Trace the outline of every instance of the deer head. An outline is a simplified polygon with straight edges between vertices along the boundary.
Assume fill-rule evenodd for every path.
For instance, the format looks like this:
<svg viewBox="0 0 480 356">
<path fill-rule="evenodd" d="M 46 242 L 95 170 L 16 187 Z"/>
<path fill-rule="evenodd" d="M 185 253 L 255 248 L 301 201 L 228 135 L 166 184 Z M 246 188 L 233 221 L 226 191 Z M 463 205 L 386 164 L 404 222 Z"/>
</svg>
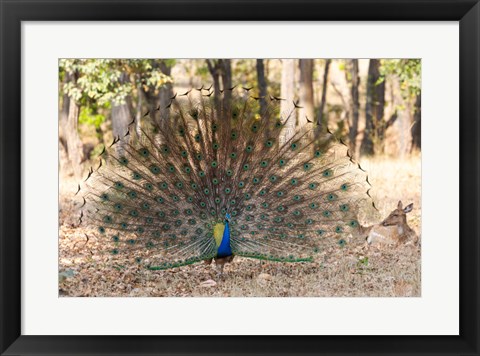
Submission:
<svg viewBox="0 0 480 356">
<path fill-rule="evenodd" d="M 406 225 L 406 214 L 412 211 L 413 207 L 413 203 L 410 204 L 404 208 L 401 201 L 399 201 L 396 209 L 392 211 L 389 215 L 382 223 L 383 226 L 390 226 L 394 225 L 401 226 Z"/>
</svg>

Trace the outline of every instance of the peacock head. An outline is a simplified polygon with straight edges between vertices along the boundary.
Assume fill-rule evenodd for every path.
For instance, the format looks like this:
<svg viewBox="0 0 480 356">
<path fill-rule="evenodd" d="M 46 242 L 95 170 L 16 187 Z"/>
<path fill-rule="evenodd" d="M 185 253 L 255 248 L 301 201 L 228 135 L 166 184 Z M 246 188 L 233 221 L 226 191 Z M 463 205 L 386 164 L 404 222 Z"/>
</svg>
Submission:
<svg viewBox="0 0 480 356">
<path fill-rule="evenodd" d="M 228 223 L 230 221 L 231 217 L 232 216 L 228 213 L 226 213 L 225 218 L 225 223 Z"/>
</svg>

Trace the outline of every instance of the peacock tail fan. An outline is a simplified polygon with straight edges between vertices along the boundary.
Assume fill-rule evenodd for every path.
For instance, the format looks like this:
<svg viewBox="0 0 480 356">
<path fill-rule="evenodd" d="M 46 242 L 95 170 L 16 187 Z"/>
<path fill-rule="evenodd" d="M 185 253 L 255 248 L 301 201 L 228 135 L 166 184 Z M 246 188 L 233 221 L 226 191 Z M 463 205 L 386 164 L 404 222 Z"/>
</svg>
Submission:
<svg viewBox="0 0 480 356">
<path fill-rule="evenodd" d="M 95 227 L 95 235 L 107 252 L 113 256 L 122 256 L 152 269 L 167 269 L 219 257 L 222 238 L 233 255 L 268 260 L 286 262 L 312 261 L 315 254 L 333 246 L 341 249 L 361 227 L 357 220 L 358 212 L 364 205 L 373 204 L 367 193 L 370 187 L 366 174 L 348 153 L 348 147 L 329 134 L 318 134 L 310 124 L 285 138 L 284 125 L 294 117 L 288 114 L 281 117 L 277 103 L 271 102 L 262 113 L 257 101 L 247 96 L 235 95 L 223 96 L 219 94 L 192 99 L 188 96 L 171 101 L 169 119 L 151 120 L 141 125 L 132 122 L 123 137 L 116 137 L 112 146 L 104 151 L 100 167 L 89 175 L 81 190 L 84 200 L 83 213 L 87 222 Z"/>
</svg>

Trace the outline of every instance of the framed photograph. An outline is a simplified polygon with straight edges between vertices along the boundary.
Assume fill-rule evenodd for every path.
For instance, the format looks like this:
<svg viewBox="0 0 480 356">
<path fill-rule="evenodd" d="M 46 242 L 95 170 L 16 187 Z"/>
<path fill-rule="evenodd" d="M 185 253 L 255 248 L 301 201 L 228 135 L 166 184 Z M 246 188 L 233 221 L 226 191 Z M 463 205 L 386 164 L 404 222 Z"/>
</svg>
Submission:
<svg viewBox="0 0 480 356">
<path fill-rule="evenodd" d="M 1 250 L 0 350 L 2 355 L 45 354 L 363 354 L 418 354 L 479 355 L 479 257 L 478 210 L 480 6 L 477 1 L 389 1 L 374 3 L 359 1 L 224 1 L 169 1 L 15 2 L 0 0 L 2 10 L 1 61 Z"/>
</svg>

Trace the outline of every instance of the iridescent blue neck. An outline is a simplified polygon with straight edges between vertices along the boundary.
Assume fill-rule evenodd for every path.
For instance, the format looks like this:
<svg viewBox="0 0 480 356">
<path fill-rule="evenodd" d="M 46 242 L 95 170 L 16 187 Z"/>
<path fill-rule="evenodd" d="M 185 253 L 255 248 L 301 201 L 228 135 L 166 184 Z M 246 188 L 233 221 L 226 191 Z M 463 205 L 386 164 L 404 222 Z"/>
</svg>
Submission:
<svg viewBox="0 0 480 356">
<path fill-rule="evenodd" d="M 229 224 L 226 220 L 222 240 L 217 250 L 217 257 L 225 257 L 230 256 L 232 255 L 232 251 L 230 245 L 230 233 Z"/>
</svg>

